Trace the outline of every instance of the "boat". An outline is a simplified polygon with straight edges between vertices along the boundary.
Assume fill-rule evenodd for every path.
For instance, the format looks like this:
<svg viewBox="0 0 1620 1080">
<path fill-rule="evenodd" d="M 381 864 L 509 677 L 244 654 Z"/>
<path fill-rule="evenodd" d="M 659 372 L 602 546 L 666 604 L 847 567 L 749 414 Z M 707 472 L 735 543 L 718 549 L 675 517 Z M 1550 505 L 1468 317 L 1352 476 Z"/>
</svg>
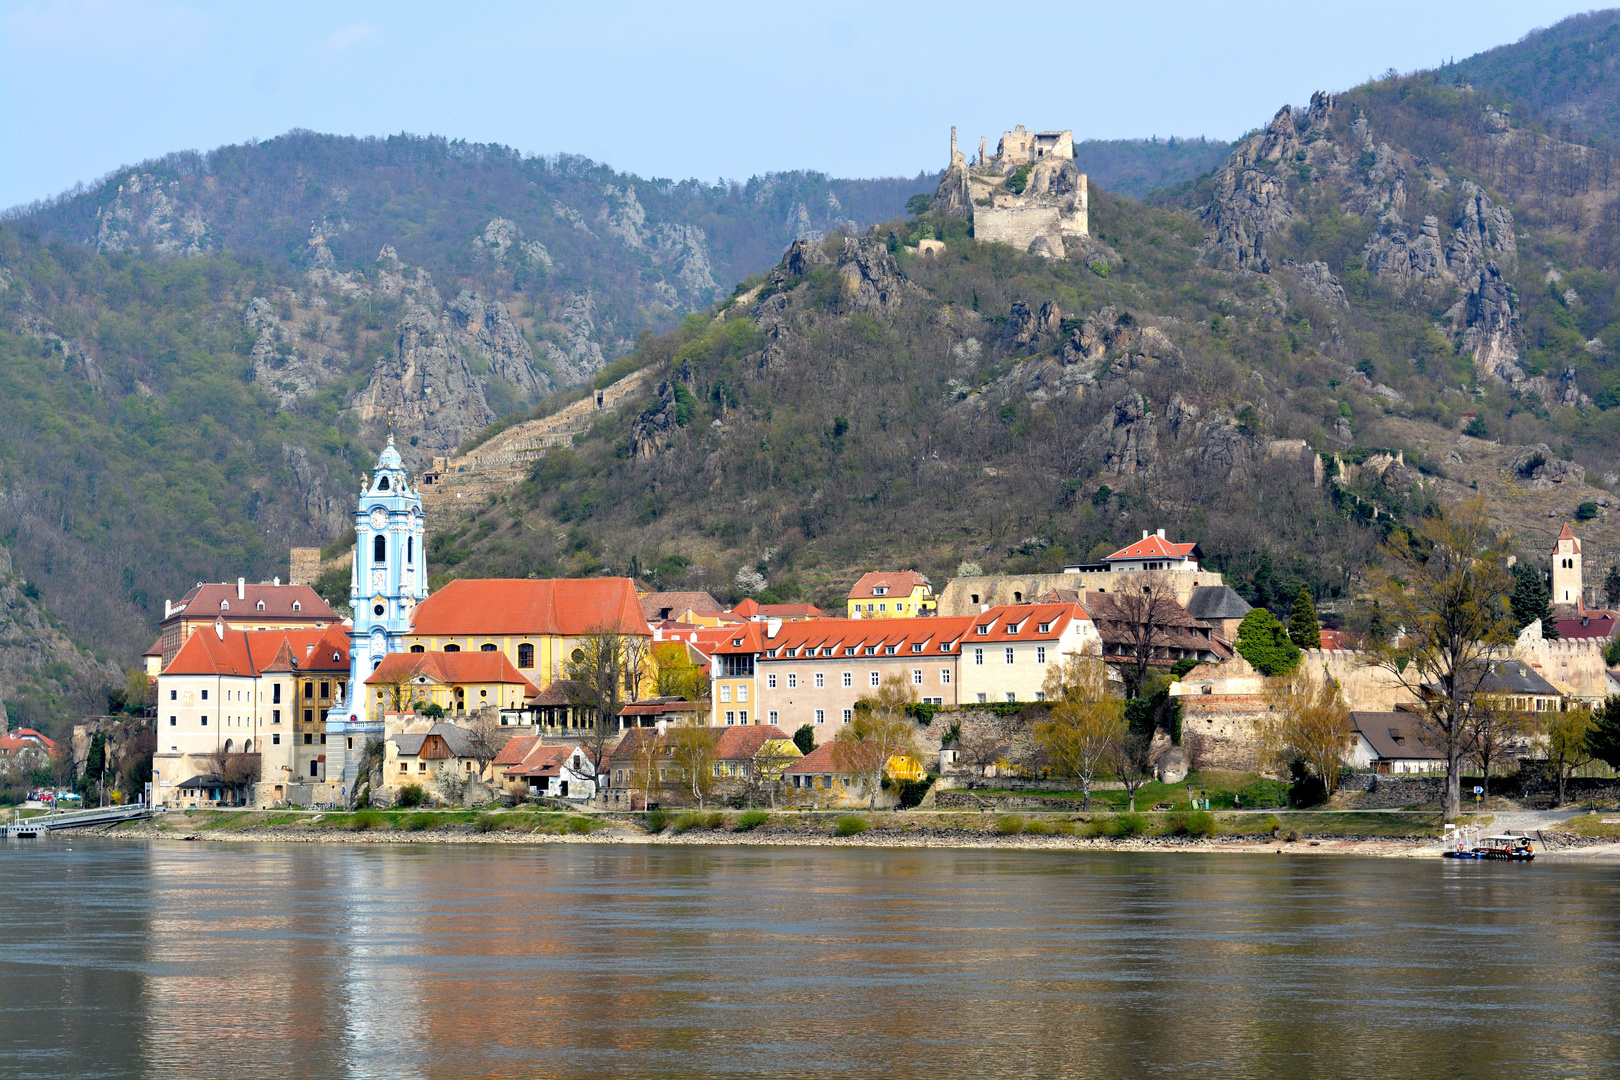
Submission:
<svg viewBox="0 0 1620 1080">
<path fill-rule="evenodd" d="M 1445 828 L 1445 839 L 1446 847 L 1442 854 L 1445 858 L 1532 862 L 1535 855 L 1533 844 L 1528 836 L 1506 833 L 1480 837 L 1478 827 L 1463 827 L 1447 824 Z"/>
</svg>

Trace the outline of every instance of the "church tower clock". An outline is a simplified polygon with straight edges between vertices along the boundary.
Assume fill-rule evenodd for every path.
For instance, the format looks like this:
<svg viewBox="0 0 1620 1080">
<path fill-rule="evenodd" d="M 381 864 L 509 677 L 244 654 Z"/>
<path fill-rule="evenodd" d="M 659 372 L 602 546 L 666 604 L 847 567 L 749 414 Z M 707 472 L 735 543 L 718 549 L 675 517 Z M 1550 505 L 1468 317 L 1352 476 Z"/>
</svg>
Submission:
<svg viewBox="0 0 1620 1080">
<path fill-rule="evenodd" d="M 368 741 L 383 738 L 384 713 L 389 705 L 368 694 L 365 681 L 388 652 L 402 651 L 402 637 L 410 630 L 415 606 L 427 595 L 423 542 L 424 526 L 420 495 L 409 487 L 403 463 L 390 434 L 388 444 L 377 460 L 370 484 L 361 492 L 354 518 L 356 536 L 349 597 L 354 619 L 349 635 L 351 664 L 347 702 L 335 702 L 329 716 L 327 735 L 328 777 L 341 776 L 348 797 L 354 794 Z"/>
</svg>

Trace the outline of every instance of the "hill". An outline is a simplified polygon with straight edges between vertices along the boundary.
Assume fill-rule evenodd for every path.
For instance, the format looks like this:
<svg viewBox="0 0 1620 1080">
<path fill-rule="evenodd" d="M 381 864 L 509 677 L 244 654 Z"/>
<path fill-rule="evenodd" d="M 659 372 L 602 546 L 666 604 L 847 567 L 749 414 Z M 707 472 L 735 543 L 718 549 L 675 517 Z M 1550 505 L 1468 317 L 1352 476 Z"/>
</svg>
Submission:
<svg viewBox="0 0 1620 1080">
<path fill-rule="evenodd" d="M 1472 86 L 1494 98 L 1497 104 L 1508 105 L 1519 120 L 1539 123 L 1542 127 L 1580 141 L 1596 139 L 1612 142 L 1620 137 L 1620 11 L 1593 11 L 1568 17 L 1551 27 L 1535 30 L 1515 44 L 1502 46 L 1445 66 L 1440 73 L 1450 83 Z"/>
</svg>

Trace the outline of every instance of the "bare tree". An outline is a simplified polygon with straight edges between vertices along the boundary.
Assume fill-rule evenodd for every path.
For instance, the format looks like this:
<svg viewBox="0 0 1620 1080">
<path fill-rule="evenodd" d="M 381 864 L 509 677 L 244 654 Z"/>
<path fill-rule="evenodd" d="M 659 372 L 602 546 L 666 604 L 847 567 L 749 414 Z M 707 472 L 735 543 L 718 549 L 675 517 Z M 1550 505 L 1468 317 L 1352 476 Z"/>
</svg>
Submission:
<svg viewBox="0 0 1620 1080">
<path fill-rule="evenodd" d="M 1479 694 L 1472 700 L 1467 715 L 1469 757 L 1480 766 L 1487 788 L 1492 766 L 1511 755 L 1530 738 L 1539 732 L 1535 713 L 1511 707 L 1511 697 L 1495 694 Z"/>
<path fill-rule="evenodd" d="M 256 753 L 243 753 L 220 750 L 209 756 L 210 769 L 220 780 L 223 785 L 238 791 L 259 780 L 261 767 L 261 756 Z"/>
<path fill-rule="evenodd" d="M 1337 683 L 1325 676 L 1321 682 L 1315 681 L 1300 668 L 1291 674 L 1268 680 L 1267 697 L 1270 710 L 1262 725 L 1262 741 L 1267 755 L 1278 772 L 1285 774 L 1294 763 L 1301 763 L 1323 783 L 1326 795 L 1331 796 L 1337 787 L 1342 761 L 1349 747 L 1354 728 Z"/>
<path fill-rule="evenodd" d="M 569 683 L 569 697 L 572 705 L 593 715 L 594 721 L 585 728 L 581 743 L 591 758 L 594 769 L 598 774 L 617 735 L 617 721 L 628 691 L 632 698 L 639 687 L 648 656 L 649 638 L 602 630 L 577 640 L 564 670 Z"/>
<path fill-rule="evenodd" d="M 1111 577 L 1109 591 L 1090 598 L 1090 614 L 1105 644 L 1105 656 L 1118 670 L 1126 685 L 1127 696 L 1139 696 L 1146 681 L 1152 661 L 1174 641 L 1173 628 L 1186 619 L 1186 613 L 1176 599 L 1174 587 L 1166 575 L 1152 571 L 1118 575 L 1118 584 Z"/>
<path fill-rule="evenodd" d="M 755 754 L 750 764 L 750 780 L 753 786 L 765 793 L 773 810 L 777 808 L 777 794 L 786 768 L 802 756 L 790 739 L 767 739 Z"/>
<path fill-rule="evenodd" d="M 478 777 L 482 779 L 493 761 L 512 736 L 501 724 L 499 709 L 495 704 L 486 704 L 468 716 L 463 726 L 468 734 L 467 741 L 468 755 L 478 763 Z"/>
<path fill-rule="evenodd" d="M 1427 706 L 1421 722 L 1434 743 L 1447 754 L 1447 775 L 1443 806 L 1445 819 L 1454 821 L 1460 811 L 1460 781 L 1463 757 L 1470 750 L 1469 707 L 1490 669 L 1488 661 L 1498 648 L 1514 641 L 1516 625 L 1508 601 L 1512 588 L 1506 545 L 1489 521 L 1481 498 L 1457 508 L 1442 508 L 1437 516 L 1421 518 L 1411 532 L 1395 530 L 1380 552 L 1383 565 L 1370 572 L 1374 597 L 1387 621 L 1403 630 L 1397 641 L 1368 640 L 1373 659 Z"/>
<path fill-rule="evenodd" d="M 650 805 L 652 793 L 662 787 L 660 764 L 664 754 L 663 737 L 653 730 L 632 729 L 626 732 L 615 751 L 615 755 L 625 754 L 630 763 L 630 785 L 642 791 L 644 808 Z"/>
<path fill-rule="evenodd" d="M 957 746 L 960 759 L 977 768 L 978 774 L 982 776 L 985 768 L 995 763 L 1006 751 L 1013 736 L 1007 718 L 986 711 L 971 713 L 963 720 L 957 736 Z"/>
<path fill-rule="evenodd" d="M 1091 786 L 1100 770 L 1113 753 L 1116 743 L 1128 733 L 1123 701 L 1111 691 L 1105 664 L 1095 657 L 1069 656 L 1063 665 L 1049 672 L 1045 684 L 1046 699 L 1053 704 L 1048 718 L 1035 726 L 1035 738 L 1045 746 L 1053 771 L 1079 780 L 1082 786 L 1083 808 L 1089 810 Z"/>
<path fill-rule="evenodd" d="M 1127 794 L 1130 812 L 1136 812 L 1136 792 L 1153 776 L 1151 753 L 1152 739 L 1148 733 L 1128 731 L 1116 741 L 1111 750 L 1111 763 Z"/>
<path fill-rule="evenodd" d="M 874 808 L 886 769 L 894 758 L 905 754 L 916 759 L 919 755 L 915 740 L 915 723 L 906 711 L 906 707 L 917 700 L 916 690 L 902 674 L 895 673 L 883 678 L 877 693 L 871 697 L 857 700 L 852 721 L 840 730 L 834 739 L 832 756 L 841 769 L 862 777 L 868 788 L 869 808 Z"/>
<path fill-rule="evenodd" d="M 1594 726 L 1593 712 L 1586 707 L 1553 714 L 1547 726 L 1548 764 L 1555 774 L 1558 786 L 1558 805 L 1563 805 L 1566 798 L 1567 781 L 1576 769 L 1590 762 L 1593 756 L 1589 744 L 1589 738 Z"/>
<path fill-rule="evenodd" d="M 679 726 L 669 733 L 667 741 L 670 758 L 701 809 L 714 787 L 715 778 L 713 768 L 714 755 L 719 741 L 719 729 L 704 724 L 700 718 L 695 717 Z"/>
</svg>

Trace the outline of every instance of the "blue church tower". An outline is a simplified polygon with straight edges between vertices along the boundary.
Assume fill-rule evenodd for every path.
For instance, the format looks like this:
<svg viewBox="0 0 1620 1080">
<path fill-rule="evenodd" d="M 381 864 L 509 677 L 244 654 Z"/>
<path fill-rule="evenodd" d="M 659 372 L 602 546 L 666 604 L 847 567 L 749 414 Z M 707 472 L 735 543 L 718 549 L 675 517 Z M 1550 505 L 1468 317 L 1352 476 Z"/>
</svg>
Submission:
<svg viewBox="0 0 1620 1080">
<path fill-rule="evenodd" d="M 350 643 L 351 665 L 347 703 L 335 702 L 328 719 L 328 782 L 340 776 L 349 798 L 355 794 L 367 742 L 384 737 L 383 712 L 364 682 L 388 652 L 404 652 L 403 637 L 411 628 L 415 606 L 427 596 L 425 553 L 423 549 L 424 521 L 420 496 L 409 487 L 402 460 L 391 435 L 376 463 L 370 485 L 362 490 L 355 514 L 356 543 L 351 578 L 350 600 L 353 616 Z"/>
</svg>

